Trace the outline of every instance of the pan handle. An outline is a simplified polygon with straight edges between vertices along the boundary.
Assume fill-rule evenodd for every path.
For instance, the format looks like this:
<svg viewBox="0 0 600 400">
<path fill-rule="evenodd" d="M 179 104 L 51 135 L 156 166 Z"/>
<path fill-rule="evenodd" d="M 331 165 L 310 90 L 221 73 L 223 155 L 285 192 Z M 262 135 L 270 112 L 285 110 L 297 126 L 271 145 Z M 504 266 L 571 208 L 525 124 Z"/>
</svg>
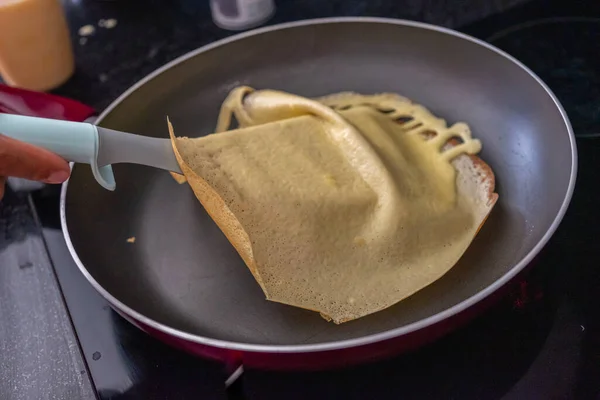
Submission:
<svg viewBox="0 0 600 400">
<path fill-rule="evenodd" d="M 96 126 L 88 123 L 84 123 L 4 114 L 0 114 L 0 133 L 13 138 L 48 150 L 70 161 L 90 164 L 95 178 L 103 187 L 111 191 L 115 189 L 116 185 L 111 165 L 99 167 L 97 162 L 99 147 L 99 138 Z"/>
<path fill-rule="evenodd" d="M 77 101 L 46 93 L 37 92 L 8 86 L 0 84 L 0 113 L 42 117 L 47 118 L 82 122 L 96 114 L 94 109 Z"/>
</svg>

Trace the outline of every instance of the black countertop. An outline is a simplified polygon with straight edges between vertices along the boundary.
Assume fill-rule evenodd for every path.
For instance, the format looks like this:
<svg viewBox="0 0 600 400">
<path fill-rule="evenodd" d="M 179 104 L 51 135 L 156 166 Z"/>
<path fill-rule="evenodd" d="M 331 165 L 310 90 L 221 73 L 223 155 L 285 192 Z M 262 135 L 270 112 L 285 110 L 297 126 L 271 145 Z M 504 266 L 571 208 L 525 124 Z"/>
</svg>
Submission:
<svg viewBox="0 0 600 400">
<path fill-rule="evenodd" d="M 8 192 L 0 205 L 0 399 L 27 400 L 41 398 L 44 393 L 57 399 L 91 399 L 94 394 L 69 316 L 64 304 L 42 237 L 39 225 L 34 218 L 27 196 L 13 194 Z"/>
<path fill-rule="evenodd" d="M 584 232 L 575 243 L 584 260 L 574 267 L 566 254 L 552 253 L 548 256 L 560 260 L 561 269 L 540 278 L 553 294 L 550 300 L 534 306 L 499 331 L 495 325 L 497 313 L 479 320 L 476 332 L 510 337 L 505 347 L 483 351 L 487 341 L 473 336 L 470 350 L 480 351 L 481 372 L 474 377 L 476 384 L 457 381 L 449 386 L 431 385 L 419 375 L 455 373 L 434 360 L 444 359 L 444 349 L 464 344 L 462 333 L 453 335 L 413 356 L 387 362 L 377 370 L 366 367 L 329 374 L 327 385 L 319 374 L 271 374 L 249 370 L 246 386 L 248 398 L 323 398 L 357 373 L 369 377 L 368 382 L 347 383 L 355 392 L 355 398 L 382 388 L 386 399 L 408 393 L 385 389 L 388 381 L 398 378 L 398 368 L 408 374 L 410 387 L 423 389 L 419 393 L 441 398 L 450 393 L 462 394 L 464 398 L 500 397 L 508 392 L 508 398 L 597 398 L 598 392 L 594 383 L 599 373 L 598 334 L 598 298 L 594 295 L 600 281 L 592 266 L 597 255 L 589 241 L 598 234 L 598 229 L 588 223 L 594 218 L 587 214 L 597 200 L 593 175 L 600 146 L 597 142 L 580 142 L 580 190 L 576 195 L 567 219 L 553 240 L 567 240 L 570 231 Z M 48 399 L 129 398 L 141 399 L 188 398 L 192 394 L 206 398 L 225 398 L 224 390 L 215 390 L 213 383 L 221 379 L 220 371 L 209 377 L 195 359 L 175 351 L 138 332 L 106 308 L 106 321 L 74 321 L 89 325 L 111 323 L 118 327 L 121 341 L 130 346 L 129 360 L 135 364 L 135 357 L 144 358 L 144 369 L 122 374 L 107 369 L 104 376 L 96 376 L 88 363 L 107 361 L 111 354 L 83 349 L 75 331 L 47 251 L 60 252 L 41 239 L 57 235 L 56 188 L 49 188 L 35 195 L 36 209 L 45 221 L 40 223 L 27 195 L 8 193 L 0 207 L 0 399 Z M 75 76 L 54 93 L 79 100 L 101 110 L 131 85 L 165 63 L 197 47 L 233 34 L 212 25 L 207 1 L 187 0 L 162 1 L 156 0 L 76 1 L 64 0 L 76 53 L 77 69 Z M 518 1 L 416 1 L 397 2 L 378 0 L 292 1 L 281 0 L 270 24 L 306 18 L 348 15 L 364 15 L 414 19 L 454 27 L 473 21 Z M 128 382 L 135 385 L 142 375 L 154 385 L 133 389 L 124 397 L 110 391 L 96 392 L 98 381 L 117 377 L 116 389 Z M 484 364 L 502 362 L 515 373 L 494 379 Z M 82 41 L 77 29 L 88 24 L 96 26 L 95 33 Z M 173 376 L 172 363 L 188 366 L 189 376 Z M 104 29 L 97 26 L 99 19 L 117 19 L 116 28 Z M 179 382 L 180 392 L 175 393 L 160 385 L 168 379 Z M 527 363 L 516 365 L 510 353 L 527 354 Z M 497 22 L 492 19 L 473 29 L 472 33 L 485 31 Z M 468 375 L 470 362 L 466 358 L 458 363 Z M 290 386 L 303 379 L 305 383 L 290 394 Z M 535 330 L 540 333 L 539 337 L 519 334 Z M 557 278 L 566 270 L 565 279 Z M 153 356 L 145 355 L 150 348 Z"/>
<path fill-rule="evenodd" d="M 70 1 L 64 1 L 75 50 L 77 70 L 73 78 L 54 92 L 63 96 L 79 100 L 101 111 L 129 87 L 154 70 L 177 57 L 208 43 L 235 34 L 215 26 L 211 18 L 208 0 L 126 0 L 104 1 L 92 0 Z M 278 0 L 275 16 L 266 24 L 273 24 L 303 19 L 338 16 L 372 16 L 418 20 L 453 27 L 467 23 L 507 8 L 525 0 L 499 0 L 492 2 L 484 0 L 443 0 L 439 1 L 411 0 L 401 2 L 390 0 Z M 96 26 L 95 33 L 80 41 L 78 29 L 86 25 Z M 102 29 L 97 26 L 99 19 L 117 19 L 117 26 L 111 29 Z"/>
</svg>

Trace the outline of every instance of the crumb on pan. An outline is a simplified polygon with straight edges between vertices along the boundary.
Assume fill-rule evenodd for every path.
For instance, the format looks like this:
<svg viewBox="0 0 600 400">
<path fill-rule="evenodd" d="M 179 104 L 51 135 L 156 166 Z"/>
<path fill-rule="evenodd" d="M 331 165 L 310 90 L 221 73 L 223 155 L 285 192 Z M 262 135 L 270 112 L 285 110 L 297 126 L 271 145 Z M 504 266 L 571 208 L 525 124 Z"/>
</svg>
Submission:
<svg viewBox="0 0 600 400">
<path fill-rule="evenodd" d="M 136 237 L 135 236 L 131 236 L 133 237 L 129 237 L 127 240 L 127 243 L 135 243 L 136 239 Z"/>
</svg>

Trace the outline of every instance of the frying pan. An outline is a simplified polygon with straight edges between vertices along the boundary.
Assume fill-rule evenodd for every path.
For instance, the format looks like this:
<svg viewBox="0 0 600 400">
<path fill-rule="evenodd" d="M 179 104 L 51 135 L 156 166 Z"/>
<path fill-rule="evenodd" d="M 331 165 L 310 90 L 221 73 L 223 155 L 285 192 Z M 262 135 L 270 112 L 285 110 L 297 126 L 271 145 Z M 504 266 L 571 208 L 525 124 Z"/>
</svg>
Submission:
<svg viewBox="0 0 600 400">
<path fill-rule="evenodd" d="M 310 97 L 348 90 L 365 93 L 396 92 L 414 100 L 450 122 L 466 121 L 484 145 L 481 156 L 495 171 L 499 201 L 480 233 L 457 265 L 440 280 L 387 310 L 338 326 L 323 320 L 317 313 L 266 301 L 260 288 L 231 245 L 202 208 L 187 185 L 178 185 L 166 172 L 134 165 L 114 165 L 117 191 L 105 191 L 94 180 L 88 166 L 75 164 L 70 180 L 62 186 L 61 219 L 66 242 L 81 272 L 121 315 L 148 333 L 190 352 L 230 362 L 269 368 L 318 368 L 368 360 L 412 347 L 441 334 L 473 315 L 531 262 L 555 231 L 566 210 L 574 188 L 576 172 L 576 145 L 568 118 L 552 92 L 539 78 L 514 58 L 483 42 L 451 30 L 414 22 L 373 18 L 334 18 L 284 24 L 241 34 L 201 48 L 164 66 L 128 90 L 97 119 L 99 126 L 157 137 L 167 137 L 166 115 L 172 120 L 178 135 L 194 137 L 212 132 L 221 102 L 232 88 L 241 85 L 282 90 Z"/>
</svg>

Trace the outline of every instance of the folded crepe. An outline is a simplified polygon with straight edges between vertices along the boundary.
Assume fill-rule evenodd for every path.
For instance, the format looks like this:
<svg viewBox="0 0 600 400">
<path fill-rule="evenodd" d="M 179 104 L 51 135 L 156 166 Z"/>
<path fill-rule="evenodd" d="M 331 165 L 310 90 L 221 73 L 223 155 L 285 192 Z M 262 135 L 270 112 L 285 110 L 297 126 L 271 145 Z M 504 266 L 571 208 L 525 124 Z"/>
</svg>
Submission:
<svg viewBox="0 0 600 400">
<path fill-rule="evenodd" d="M 241 87 L 232 91 L 222 106 L 215 134 L 193 139 L 174 136 L 171 124 L 169 128 L 176 156 L 187 181 L 198 199 L 238 252 L 269 300 L 320 312 L 325 319 L 340 323 L 355 319 L 389 307 L 437 280 L 453 267 L 468 247 L 497 200 L 493 172 L 482 160 L 473 155 L 481 149 L 480 142 L 472 138 L 468 126 L 461 122 L 447 128 L 446 122 L 435 117 L 423 107 L 395 94 L 362 95 L 354 93 L 341 93 L 317 99 L 310 99 L 282 92 Z M 233 115 L 239 128 L 229 130 Z"/>
</svg>

